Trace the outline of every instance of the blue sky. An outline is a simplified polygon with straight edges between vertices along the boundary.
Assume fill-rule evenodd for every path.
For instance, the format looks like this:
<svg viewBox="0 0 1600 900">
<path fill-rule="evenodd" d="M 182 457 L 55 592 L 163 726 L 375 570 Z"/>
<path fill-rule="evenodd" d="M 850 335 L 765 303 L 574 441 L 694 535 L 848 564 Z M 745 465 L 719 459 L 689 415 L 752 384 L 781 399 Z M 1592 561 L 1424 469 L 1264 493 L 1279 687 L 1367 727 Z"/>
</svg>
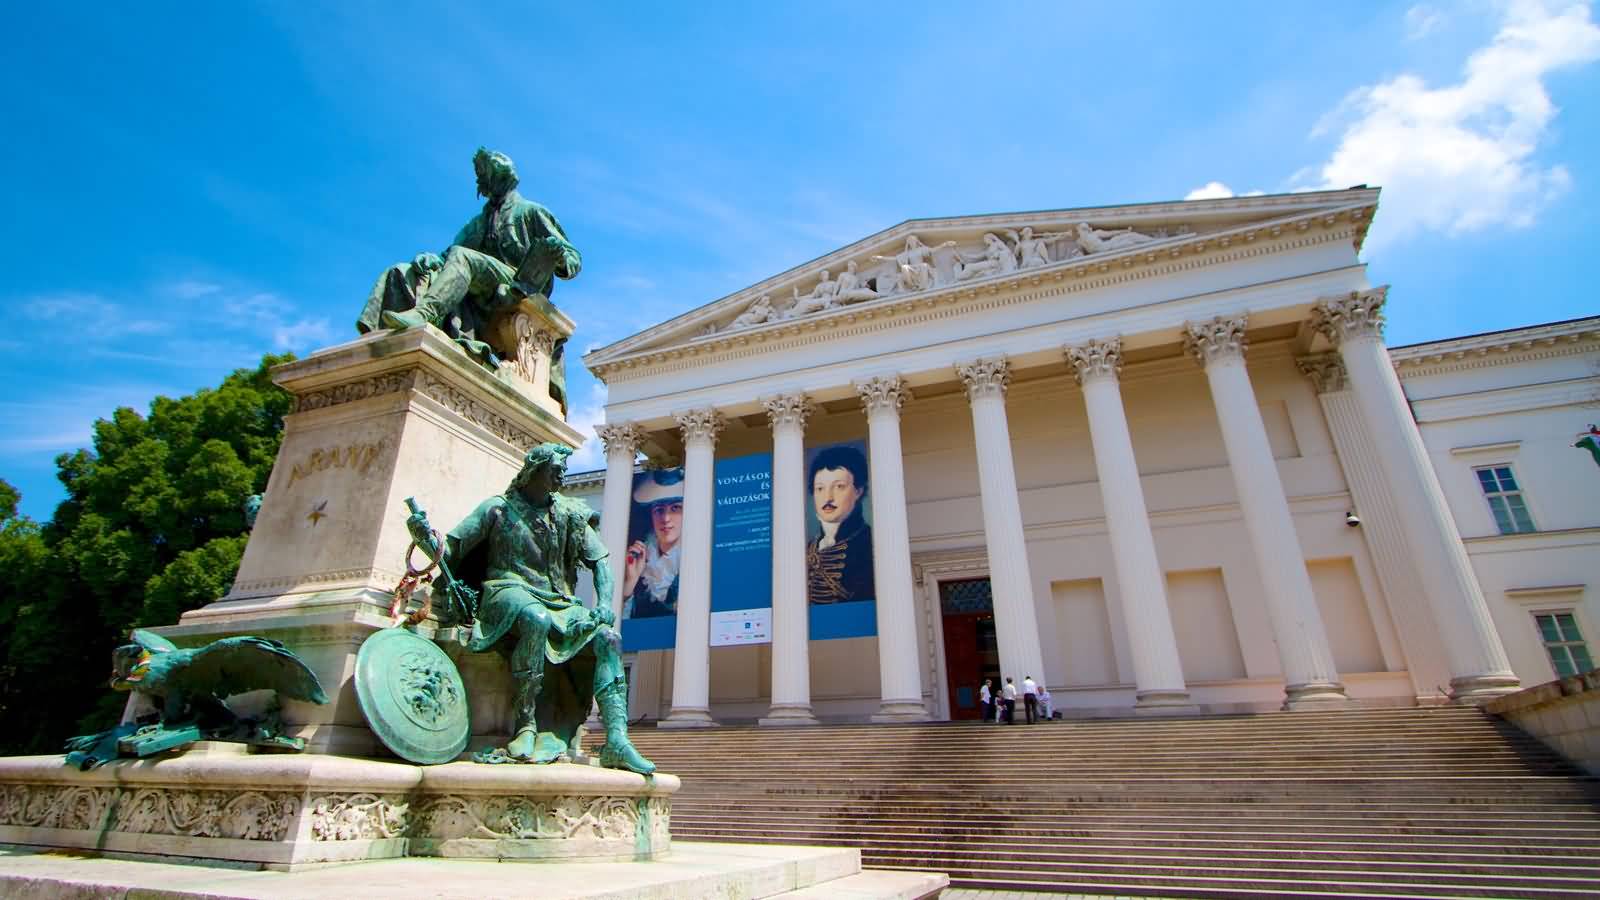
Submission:
<svg viewBox="0 0 1600 900">
<path fill-rule="evenodd" d="M 477 208 L 469 157 L 481 143 L 515 158 L 527 196 L 550 205 L 584 255 L 585 271 L 553 297 L 579 324 L 574 357 L 907 218 L 1080 206 L 1369 183 L 1385 188 L 1366 254 L 1374 281 L 1392 283 L 1389 340 L 1396 345 L 1600 312 L 1588 270 L 1600 230 L 1600 32 L 1586 3 L 1019 4 L 999 10 L 971 4 L 509 4 L 120 4 L 14 8 L 0 70 L 6 205 L 0 235 L 9 254 L 0 335 L 0 475 L 24 490 L 24 512 L 47 518 L 61 497 L 52 458 L 86 442 L 94 418 L 209 385 L 268 351 L 308 351 L 354 337 L 353 319 L 383 266 L 444 243 Z M 573 359 L 574 421 L 597 419 L 605 392 Z M 574 468 L 600 460 L 591 446 Z"/>
</svg>

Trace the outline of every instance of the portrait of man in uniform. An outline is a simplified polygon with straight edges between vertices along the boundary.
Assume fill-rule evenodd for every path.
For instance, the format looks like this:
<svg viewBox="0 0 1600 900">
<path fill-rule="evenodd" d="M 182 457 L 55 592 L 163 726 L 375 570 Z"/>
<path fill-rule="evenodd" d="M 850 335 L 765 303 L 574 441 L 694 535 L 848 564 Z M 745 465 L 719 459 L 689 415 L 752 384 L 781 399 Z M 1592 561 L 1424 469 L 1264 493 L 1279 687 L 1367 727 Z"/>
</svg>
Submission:
<svg viewBox="0 0 1600 900">
<path fill-rule="evenodd" d="M 865 517 L 868 470 L 864 454 L 855 446 L 845 444 L 827 447 L 817 452 L 808 469 L 808 484 L 818 528 L 806 547 L 808 601 L 813 604 L 830 604 L 872 599 L 875 593 L 871 528 Z"/>
</svg>

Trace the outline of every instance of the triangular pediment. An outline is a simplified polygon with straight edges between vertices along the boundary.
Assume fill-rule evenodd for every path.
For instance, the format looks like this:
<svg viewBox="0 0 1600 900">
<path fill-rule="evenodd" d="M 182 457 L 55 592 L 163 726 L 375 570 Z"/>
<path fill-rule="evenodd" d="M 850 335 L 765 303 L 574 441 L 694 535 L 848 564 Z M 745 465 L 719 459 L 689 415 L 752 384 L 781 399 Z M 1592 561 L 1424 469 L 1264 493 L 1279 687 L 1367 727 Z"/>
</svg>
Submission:
<svg viewBox="0 0 1600 900">
<path fill-rule="evenodd" d="M 770 330 L 809 324 L 845 310 L 884 308 L 946 291 L 982 287 L 1076 267 L 1103 267 L 1106 262 L 1226 244 L 1236 235 L 1242 242 L 1334 219 L 1359 222 L 1353 233 L 1357 250 L 1377 202 L 1378 190 L 1362 187 L 1347 190 L 927 219 L 908 220 L 584 356 L 585 363 L 599 374 L 617 361 L 747 337 Z"/>
</svg>

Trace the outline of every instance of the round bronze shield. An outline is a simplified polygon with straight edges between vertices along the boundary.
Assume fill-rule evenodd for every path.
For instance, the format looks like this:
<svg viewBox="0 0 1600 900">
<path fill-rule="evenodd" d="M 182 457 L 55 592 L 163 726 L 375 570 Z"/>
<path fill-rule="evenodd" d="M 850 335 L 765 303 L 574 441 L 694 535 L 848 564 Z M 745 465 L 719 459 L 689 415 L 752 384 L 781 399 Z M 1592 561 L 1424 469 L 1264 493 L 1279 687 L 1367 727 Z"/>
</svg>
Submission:
<svg viewBox="0 0 1600 900">
<path fill-rule="evenodd" d="M 464 683 L 452 661 L 437 644 L 402 628 L 392 628 L 376 632 L 363 642 L 356 660 L 355 686 L 360 707 L 372 731 L 395 755 L 414 763 L 428 765 L 444 763 L 455 759 L 467 746 L 470 736 L 470 715 Z"/>
</svg>

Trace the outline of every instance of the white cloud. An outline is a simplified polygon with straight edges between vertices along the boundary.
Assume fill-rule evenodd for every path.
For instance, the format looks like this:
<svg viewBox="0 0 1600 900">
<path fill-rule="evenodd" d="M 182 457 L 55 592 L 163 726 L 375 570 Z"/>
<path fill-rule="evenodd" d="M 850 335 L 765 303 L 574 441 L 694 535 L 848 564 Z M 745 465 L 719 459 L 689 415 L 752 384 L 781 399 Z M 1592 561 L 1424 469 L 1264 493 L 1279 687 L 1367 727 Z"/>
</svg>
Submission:
<svg viewBox="0 0 1600 900">
<path fill-rule="evenodd" d="M 1546 205 L 1565 191 L 1572 180 L 1564 165 L 1543 165 L 1533 158 L 1558 111 L 1545 90 L 1543 78 L 1555 70 L 1585 65 L 1600 57 L 1600 31 L 1591 20 L 1588 5 L 1574 4 L 1555 11 L 1535 2 L 1513 2 L 1491 42 L 1470 55 L 1457 83 L 1431 89 L 1420 77 L 1408 73 L 1353 92 L 1315 128 L 1313 137 L 1338 131 L 1340 141 L 1326 162 L 1296 174 L 1297 186 L 1339 190 L 1361 182 L 1384 187 L 1384 212 L 1375 225 L 1374 240 L 1394 241 L 1422 229 L 1456 235 L 1497 226 L 1528 227 Z"/>
<path fill-rule="evenodd" d="M 222 290 L 222 286 L 214 283 L 193 279 L 183 279 L 168 286 L 167 291 L 179 299 L 195 299 L 216 294 Z"/>
<path fill-rule="evenodd" d="M 1408 40 L 1420 40 L 1424 38 L 1444 22 L 1445 16 L 1443 12 L 1429 4 L 1418 4 L 1408 9 L 1405 14 L 1406 35 Z"/>
<path fill-rule="evenodd" d="M 300 320 L 275 326 L 273 330 L 273 344 L 276 349 L 297 351 L 310 347 L 320 347 L 330 342 L 333 338 L 333 330 L 328 320 L 324 318 Z"/>
<path fill-rule="evenodd" d="M 603 446 L 595 431 L 595 426 L 605 422 L 604 408 L 608 391 L 603 383 L 594 383 L 585 401 L 580 402 L 570 397 L 567 423 L 582 433 L 586 439 L 569 460 L 568 471 L 576 473 L 604 468 L 605 462 Z"/>
<path fill-rule="evenodd" d="M 1183 197 L 1185 201 L 1195 200 L 1231 198 L 1235 195 L 1234 191 L 1225 184 L 1217 181 L 1212 181 L 1199 188 L 1192 190 Z"/>
</svg>

